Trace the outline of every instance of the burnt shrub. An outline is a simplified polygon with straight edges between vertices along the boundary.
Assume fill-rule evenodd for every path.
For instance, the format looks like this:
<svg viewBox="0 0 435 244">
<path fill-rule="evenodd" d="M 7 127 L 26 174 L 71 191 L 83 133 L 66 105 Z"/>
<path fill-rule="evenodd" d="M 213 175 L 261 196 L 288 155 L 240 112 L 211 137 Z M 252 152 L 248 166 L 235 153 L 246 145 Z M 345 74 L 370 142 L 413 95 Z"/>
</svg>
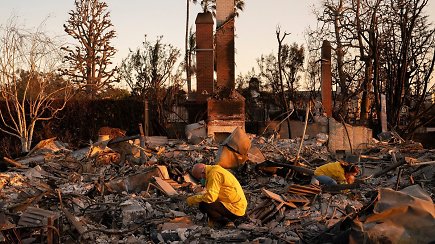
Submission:
<svg viewBox="0 0 435 244">
<path fill-rule="evenodd" d="M 144 121 L 143 115 L 144 107 L 143 101 L 128 98 L 119 100 L 71 100 L 62 111 L 59 112 L 53 120 L 37 122 L 33 139 L 33 146 L 40 141 L 49 138 L 56 137 L 61 141 L 68 143 L 74 148 L 81 147 L 89 144 L 89 140 L 95 141 L 98 137 L 98 132 L 99 128 L 105 126 L 119 128 L 127 131 L 127 135 L 139 134 L 138 124 Z M 14 156 L 20 155 L 20 143 L 19 139 L 0 131 L 0 154 Z M 5 103 L 0 100 L 0 109 L 5 109 Z M 12 123 L 8 119 L 6 123 Z"/>
</svg>

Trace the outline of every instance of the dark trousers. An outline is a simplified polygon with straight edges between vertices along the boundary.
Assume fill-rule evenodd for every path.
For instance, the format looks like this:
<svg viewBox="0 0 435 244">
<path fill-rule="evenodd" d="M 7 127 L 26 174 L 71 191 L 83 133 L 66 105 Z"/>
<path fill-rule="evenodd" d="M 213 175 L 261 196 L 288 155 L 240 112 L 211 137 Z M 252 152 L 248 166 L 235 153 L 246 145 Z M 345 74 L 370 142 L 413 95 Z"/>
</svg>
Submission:
<svg viewBox="0 0 435 244">
<path fill-rule="evenodd" d="M 222 226 L 224 225 L 231 221 L 234 221 L 243 217 L 235 215 L 228 210 L 221 202 L 217 201 L 216 201 L 212 203 L 200 202 L 199 204 L 199 208 L 202 213 L 207 214 L 208 218 Z"/>
</svg>

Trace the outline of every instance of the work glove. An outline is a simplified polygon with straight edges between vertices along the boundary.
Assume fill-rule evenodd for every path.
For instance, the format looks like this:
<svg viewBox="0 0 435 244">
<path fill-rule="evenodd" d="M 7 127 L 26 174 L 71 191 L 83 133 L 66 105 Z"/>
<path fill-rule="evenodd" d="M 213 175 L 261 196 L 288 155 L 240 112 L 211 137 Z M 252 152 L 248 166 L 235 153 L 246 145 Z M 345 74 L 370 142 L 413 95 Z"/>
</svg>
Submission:
<svg viewBox="0 0 435 244">
<path fill-rule="evenodd" d="M 193 195 L 195 196 L 191 196 L 186 199 L 187 204 L 190 206 L 194 206 L 200 204 L 198 203 L 202 201 L 201 200 L 200 195 Z"/>
</svg>

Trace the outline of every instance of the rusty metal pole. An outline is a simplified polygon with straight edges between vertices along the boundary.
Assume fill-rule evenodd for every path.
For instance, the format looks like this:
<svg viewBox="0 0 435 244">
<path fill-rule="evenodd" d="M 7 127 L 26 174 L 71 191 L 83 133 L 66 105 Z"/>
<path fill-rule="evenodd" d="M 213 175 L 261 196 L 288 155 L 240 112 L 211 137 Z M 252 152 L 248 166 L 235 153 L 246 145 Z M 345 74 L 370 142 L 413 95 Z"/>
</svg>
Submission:
<svg viewBox="0 0 435 244">
<path fill-rule="evenodd" d="M 54 222 L 51 216 L 48 216 L 47 219 L 47 244 L 53 244 L 53 229 L 52 229 L 54 226 Z"/>
<path fill-rule="evenodd" d="M 331 63 L 331 45 L 329 41 L 325 40 L 324 39 L 321 49 L 321 87 L 322 103 L 327 117 L 332 117 L 332 86 Z"/>
<path fill-rule="evenodd" d="M 145 100 L 144 103 L 144 136 L 149 136 L 149 105 L 148 100 Z"/>
<path fill-rule="evenodd" d="M 143 127 L 141 123 L 139 124 L 140 136 L 140 146 L 141 148 L 145 148 L 145 137 Z M 145 152 L 142 150 L 140 150 L 140 163 L 143 164 L 145 163 Z"/>
<path fill-rule="evenodd" d="M 381 94 L 381 116 L 381 124 L 382 132 L 387 132 L 388 130 L 387 121 L 386 102 L 386 96 L 385 94 Z"/>
<path fill-rule="evenodd" d="M 403 171 L 403 167 L 399 167 L 399 171 L 397 177 L 395 188 L 395 191 L 399 191 L 398 190 L 400 183 L 400 179 Z"/>
</svg>

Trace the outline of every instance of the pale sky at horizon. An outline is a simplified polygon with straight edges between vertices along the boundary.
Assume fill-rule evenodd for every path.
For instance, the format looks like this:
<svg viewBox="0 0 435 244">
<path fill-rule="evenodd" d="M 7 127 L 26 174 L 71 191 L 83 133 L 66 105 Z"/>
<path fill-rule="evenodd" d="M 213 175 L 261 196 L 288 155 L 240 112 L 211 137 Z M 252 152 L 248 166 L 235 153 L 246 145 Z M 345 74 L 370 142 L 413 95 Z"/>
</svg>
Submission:
<svg viewBox="0 0 435 244">
<path fill-rule="evenodd" d="M 296 43 L 305 45 L 304 33 L 309 25 L 314 27 L 316 23 L 315 17 L 312 13 L 313 4 L 319 5 L 320 0 L 245 0 L 245 10 L 241 12 L 235 23 L 236 29 L 236 76 L 240 73 L 246 74 L 252 67 L 256 67 L 256 59 L 263 54 L 269 54 L 277 50 L 277 42 L 275 32 L 277 26 L 281 26 L 281 31 L 291 33 L 285 40 L 286 43 Z M 129 49 L 135 49 L 140 46 L 146 33 L 148 40 L 155 41 L 157 36 L 163 35 L 163 42 L 172 44 L 184 53 L 186 0 L 159 0 L 155 1 L 133 0 L 107 0 L 112 22 L 117 33 L 117 38 L 112 42 L 118 51 L 113 62 L 118 65 L 127 55 Z M 0 13 L 0 25 L 4 25 L 7 19 L 13 15 L 19 16 L 19 22 L 30 28 L 38 26 L 42 21 L 48 17 L 45 30 L 55 35 L 60 35 L 67 39 L 62 26 L 68 18 L 68 13 L 74 6 L 74 0 L 0 0 L 1 4 Z M 194 27 L 195 18 L 197 13 L 202 11 L 199 4 L 191 4 L 190 25 Z M 430 15 L 430 20 L 435 23 L 435 3 L 429 2 L 429 6 L 426 10 L 426 14 Z"/>
</svg>

